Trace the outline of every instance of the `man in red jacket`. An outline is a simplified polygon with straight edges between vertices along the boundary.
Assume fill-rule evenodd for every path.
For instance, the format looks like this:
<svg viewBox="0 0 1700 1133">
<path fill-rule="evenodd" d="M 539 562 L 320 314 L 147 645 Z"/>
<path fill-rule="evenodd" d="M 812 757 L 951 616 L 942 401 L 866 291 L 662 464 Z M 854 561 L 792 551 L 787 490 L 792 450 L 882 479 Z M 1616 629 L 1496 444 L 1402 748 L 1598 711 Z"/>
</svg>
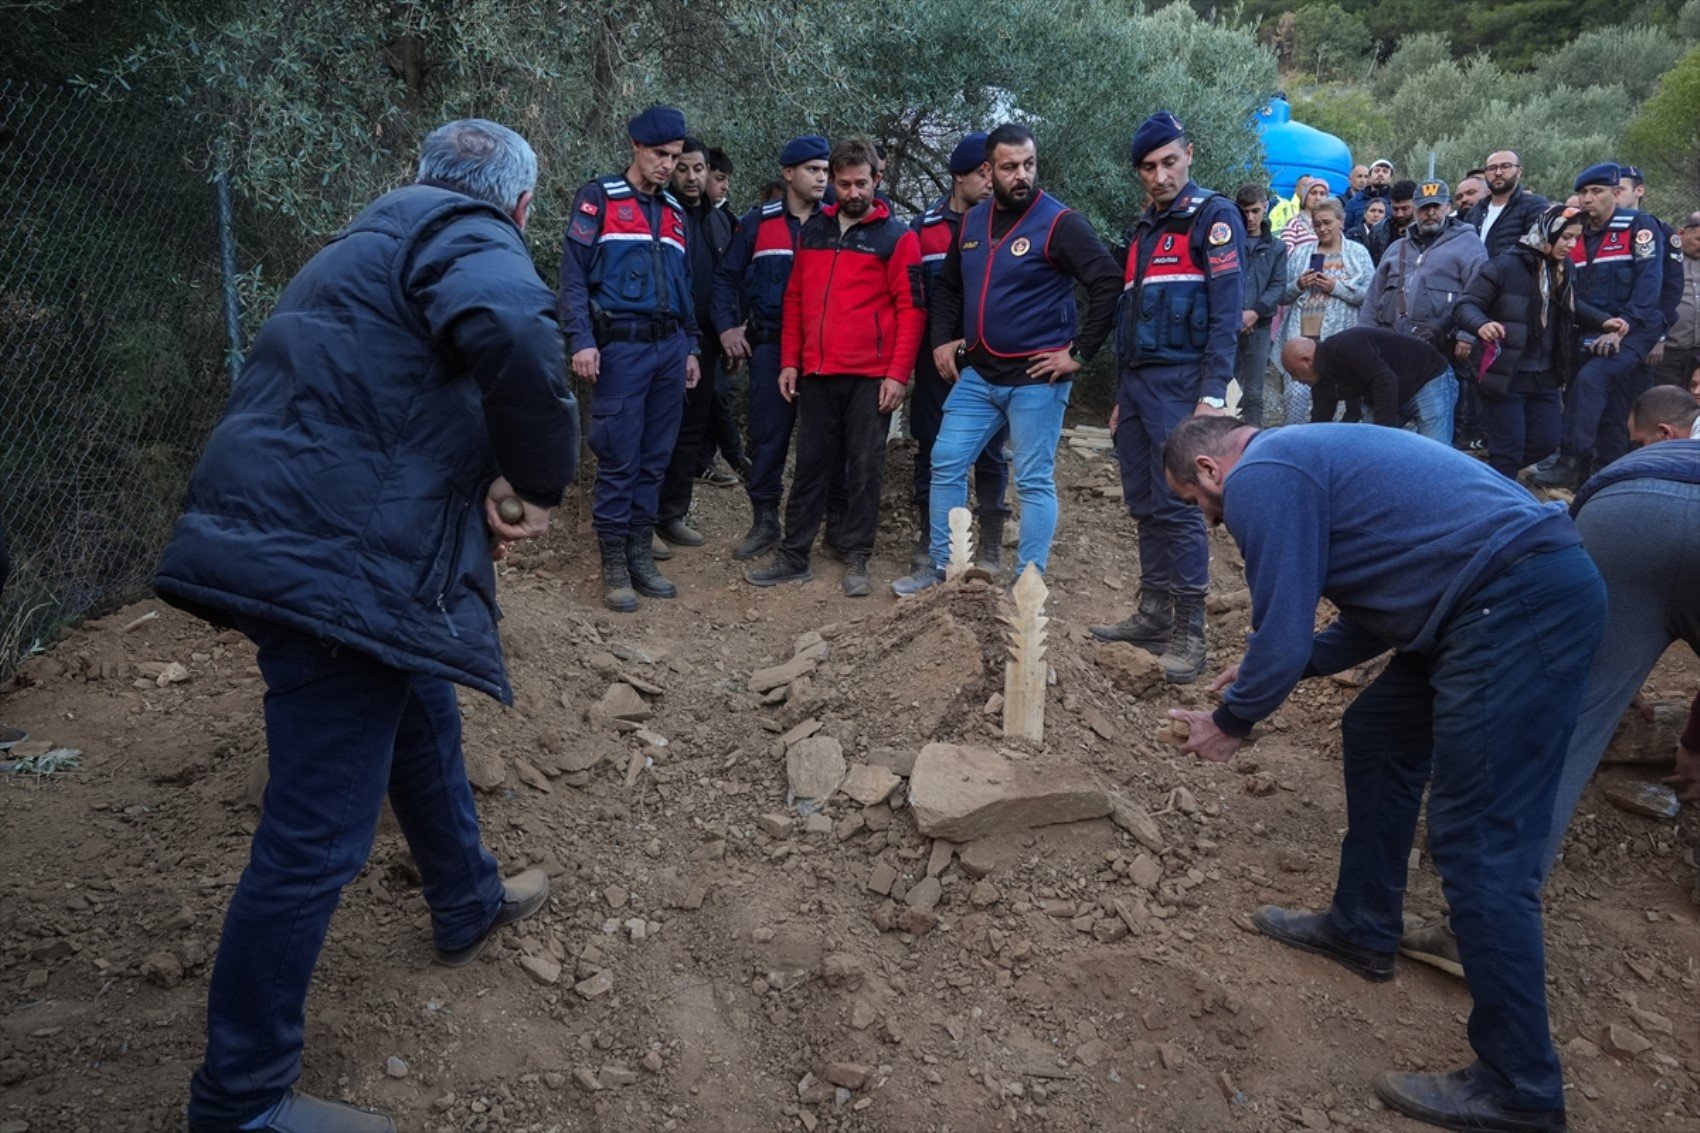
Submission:
<svg viewBox="0 0 1700 1133">
<path fill-rule="evenodd" d="M 874 194 L 879 183 L 878 158 L 871 142 L 854 137 L 836 144 L 829 155 L 829 172 L 838 200 L 804 223 L 785 295 L 778 380 L 782 396 L 797 405 L 797 456 L 781 544 L 768 565 L 746 569 L 745 580 L 759 586 L 811 580 L 810 551 L 823 518 L 829 481 L 836 464 L 848 464 L 848 502 L 839 538 L 847 565 L 843 583 L 846 595 L 860 597 L 871 593 L 867 569 L 877 527 L 889 417 L 904 397 L 923 330 L 924 316 L 916 301 L 920 262 L 918 237 Z"/>
</svg>

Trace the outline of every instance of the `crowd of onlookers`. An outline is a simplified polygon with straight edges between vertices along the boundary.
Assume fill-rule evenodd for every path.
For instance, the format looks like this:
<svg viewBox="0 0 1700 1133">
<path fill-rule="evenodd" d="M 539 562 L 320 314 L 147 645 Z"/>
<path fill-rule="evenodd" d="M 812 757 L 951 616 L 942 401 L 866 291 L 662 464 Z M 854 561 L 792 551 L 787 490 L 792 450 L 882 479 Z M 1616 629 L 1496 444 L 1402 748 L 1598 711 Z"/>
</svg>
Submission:
<svg viewBox="0 0 1700 1133">
<path fill-rule="evenodd" d="M 1485 455 L 1494 466 L 1512 477 L 1533 464 L 1538 485 L 1573 488 L 1628 448 L 1627 411 L 1637 395 L 1656 382 L 1689 387 L 1700 359 L 1700 212 L 1690 213 L 1674 226 L 1642 210 L 1646 181 L 1638 168 L 1602 162 L 1578 173 L 1569 199 L 1556 205 L 1524 185 L 1517 153 L 1502 149 L 1451 186 L 1441 178 L 1399 179 L 1390 160 L 1355 166 L 1337 195 L 1322 177 L 1301 176 L 1292 195 L 1271 203 L 1264 185 L 1244 184 L 1236 194 L 1247 232 L 1246 312 L 1237 368 L 1242 417 L 1256 424 L 1372 416 L 1359 398 L 1337 396 L 1328 377 L 1287 362 L 1306 353 L 1305 339 L 1319 345 L 1350 328 L 1381 328 L 1419 339 L 1440 358 L 1396 338 L 1380 339 L 1381 351 L 1427 373 L 1406 373 L 1406 395 L 1428 388 L 1421 426 L 1409 395 L 1375 420 L 1407 426 Z M 1433 412 L 1443 398 L 1454 402 L 1444 421 Z M 1349 347 L 1355 357 L 1368 358 L 1363 341 Z"/>
</svg>

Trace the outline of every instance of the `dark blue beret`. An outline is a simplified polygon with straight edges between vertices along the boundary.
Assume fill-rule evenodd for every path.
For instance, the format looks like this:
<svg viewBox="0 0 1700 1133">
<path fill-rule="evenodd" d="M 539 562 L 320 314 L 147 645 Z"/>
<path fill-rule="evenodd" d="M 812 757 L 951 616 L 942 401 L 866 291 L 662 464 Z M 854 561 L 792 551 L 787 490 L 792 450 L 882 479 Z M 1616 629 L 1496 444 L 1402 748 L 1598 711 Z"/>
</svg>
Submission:
<svg viewBox="0 0 1700 1133">
<path fill-rule="evenodd" d="M 951 175 L 969 174 L 987 161 L 986 147 L 987 133 L 975 131 L 965 135 L 949 156 L 948 168 Z"/>
<path fill-rule="evenodd" d="M 1136 165 L 1152 152 L 1184 136 L 1185 128 L 1172 112 L 1160 109 L 1144 121 L 1132 136 L 1130 147 L 1130 160 Z"/>
<path fill-rule="evenodd" d="M 632 140 L 642 145 L 651 146 L 663 145 L 670 142 L 683 140 L 686 135 L 686 125 L 683 113 L 675 108 L 664 106 L 654 106 L 633 117 L 628 124 L 628 133 Z"/>
<path fill-rule="evenodd" d="M 785 144 L 780 153 L 779 163 L 781 167 L 790 167 L 817 160 L 829 160 L 830 144 L 827 138 L 817 135 L 801 135 L 793 138 Z"/>
<path fill-rule="evenodd" d="M 1586 185 L 1600 184 L 1609 185 L 1615 189 L 1619 184 L 1622 174 L 1619 166 L 1615 163 L 1605 162 L 1589 166 L 1576 177 L 1573 188 L 1577 192 Z"/>
</svg>

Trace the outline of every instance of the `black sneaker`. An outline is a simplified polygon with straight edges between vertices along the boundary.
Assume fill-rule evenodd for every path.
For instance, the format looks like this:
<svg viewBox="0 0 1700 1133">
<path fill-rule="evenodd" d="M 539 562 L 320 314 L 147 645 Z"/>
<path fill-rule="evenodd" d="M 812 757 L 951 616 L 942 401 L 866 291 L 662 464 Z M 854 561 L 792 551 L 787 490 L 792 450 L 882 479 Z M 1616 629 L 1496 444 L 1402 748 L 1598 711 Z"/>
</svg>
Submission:
<svg viewBox="0 0 1700 1133">
<path fill-rule="evenodd" d="M 1512 1108 L 1485 1088 L 1470 1068 L 1443 1073 L 1384 1073 L 1375 1080 L 1375 1091 L 1379 1099 L 1390 1108 L 1411 1118 L 1450 1130 L 1477 1131 L 1481 1133 L 1564 1133 L 1567 1127 L 1565 1109 L 1534 1111 Z"/>
<path fill-rule="evenodd" d="M 474 942 L 460 949 L 449 951 L 434 948 L 434 960 L 440 965 L 453 968 L 465 966 L 477 959 L 493 934 L 500 928 L 532 916 L 542 907 L 548 895 L 549 883 L 547 875 L 541 869 L 528 869 L 504 881 L 504 899 L 493 921 Z"/>
<path fill-rule="evenodd" d="M 728 488 L 738 486 L 741 482 L 738 476 L 722 468 L 716 463 L 711 465 L 705 470 L 698 473 L 696 477 L 697 481 L 718 488 Z"/>
<path fill-rule="evenodd" d="M 796 566 L 789 562 L 782 552 L 775 555 L 765 566 L 745 568 L 744 578 L 750 584 L 762 587 L 767 587 L 784 583 L 797 583 L 809 581 L 813 578 L 812 572 L 807 564 Z"/>
</svg>

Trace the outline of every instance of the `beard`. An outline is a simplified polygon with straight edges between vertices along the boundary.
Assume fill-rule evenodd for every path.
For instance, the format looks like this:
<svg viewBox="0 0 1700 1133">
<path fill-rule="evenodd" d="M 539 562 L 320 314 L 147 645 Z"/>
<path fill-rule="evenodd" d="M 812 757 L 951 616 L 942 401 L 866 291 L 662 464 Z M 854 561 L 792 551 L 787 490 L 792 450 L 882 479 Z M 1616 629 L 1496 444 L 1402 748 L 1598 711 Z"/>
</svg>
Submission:
<svg viewBox="0 0 1700 1133">
<path fill-rule="evenodd" d="M 859 198 L 855 199 L 845 199 L 840 202 L 840 209 L 844 215 L 857 219 L 865 216 L 871 206 L 871 200 L 867 198 Z"/>
<path fill-rule="evenodd" d="M 1031 182 L 1019 183 L 1012 186 L 1007 190 L 1001 185 L 994 182 L 993 189 L 993 194 L 998 205 L 1006 209 L 1014 210 L 1022 207 L 1030 200 L 1034 190 Z"/>
</svg>

